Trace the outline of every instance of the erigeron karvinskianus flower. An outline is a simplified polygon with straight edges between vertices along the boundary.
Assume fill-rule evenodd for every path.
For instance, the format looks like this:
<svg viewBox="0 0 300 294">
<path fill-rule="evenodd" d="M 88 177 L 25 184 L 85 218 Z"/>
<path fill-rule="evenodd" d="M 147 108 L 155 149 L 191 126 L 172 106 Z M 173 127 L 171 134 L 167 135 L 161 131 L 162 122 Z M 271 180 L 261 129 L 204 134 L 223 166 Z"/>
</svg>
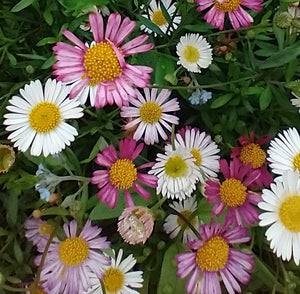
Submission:
<svg viewBox="0 0 300 294">
<path fill-rule="evenodd" d="M 114 249 L 112 254 L 114 255 L 111 259 L 111 264 L 104 268 L 104 274 L 102 278 L 101 278 L 93 273 L 89 273 L 89 278 L 92 285 L 93 286 L 81 294 L 104 294 L 102 293 L 111 294 L 136 294 L 140 293 L 134 289 L 142 288 L 143 278 L 142 276 L 143 272 L 141 271 L 132 271 L 132 269 L 136 263 L 136 259 L 131 254 L 122 261 L 123 254 L 123 250 L 120 249 L 116 257 Z M 103 286 L 105 291 L 103 291 Z"/>
<path fill-rule="evenodd" d="M 138 140 L 144 136 L 144 142 L 147 144 L 159 143 L 159 135 L 163 140 L 167 140 L 168 137 L 164 129 L 164 128 L 171 132 L 171 124 L 178 124 L 180 118 L 167 113 L 180 110 L 179 104 L 176 98 L 169 100 L 168 99 L 171 93 L 169 90 L 164 89 L 157 95 L 157 89 L 152 89 L 150 93 L 149 88 L 144 88 L 145 98 L 140 92 L 136 90 L 137 94 L 137 99 L 133 98 L 129 100 L 131 106 L 125 106 L 121 108 L 121 117 L 133 119 L 123 127 L 127 130 L 136 127 L 133 137 L 133 139 Z"/>
<path fill-rule="evenodd" d="M 245 285 L 249 282 L 251 277 L 249 273 L 254 269 L 254 260 L 252 255 L 241 251 L 233 247 L 232 244 L 249 242 L 250 238 L 247 234 L 247 229 L 239 226 L 229 228 L 213 222 L 210 225 L 206 224 L 200 226 L 199 230 L 202 240 L 197 239 L 187 243 L 188 247 L 193 251 L 177 254 L 175 257 L 177 264 L 177 277 L 184 278 L 191 274 L 185 288 L 187 294 L 212 294 L 222 294 L 220 280 L 224 282 L 225 287 L 229 293 L 233 294 L 236 292 L 241 293 L 240 283 Z"/>
<path fill-rule="evenodd" d="M 262 4 L 263 0 L 217 0 L 194 0 L 198 5 L 197 11 L 201 11 L 205 10 L 210 7 L 212 8 L 205 14 L 204 18 L 206 22 L 213 26 L 222 30 L 224 29 L 225 15 L 228 14 L 229 18 L 234 29 L 237 30 L 241 27 L 246 27 L 250 26 L 254 19 L 244 10 L 242 6 L 243 6 L 255 11 L 261 11 L 262 7 L 261 2 Z"/>
<path fill-rule="evenodd" d="M 257 204 L 261 199 L 260 194 L 251 191 L 248 187 L 252 184 L 260 177 L 260 171 L 251 169 L 251 164 L 242 165 L 237 158 L 230 161 L 230 167 L 225 159 L 220 159 L 220 169 L 224 176 L 225 180 L 222 182 L 211 180 L 207 180 L 205 188 L 205 193 L 208 203 L 213 203 L 215 204 L 212 209 L 212 215 L 219 216 L 224 212 L 225 208 L 227 208 L 227 212 L 225 218 L 225 224 L 233 224 L 241 226 L 243 225 L 243 220 L 248 226 L 259 220 L 258 217 L 259 213 L 256 208 Z"/>
<path fill-rule="evenodd" d="M 300 171 L 300 137 L 298 132 L 296 128 L 290 128 L 282 132 L 284 133 L 279 133 L 277 137 L 270 141 L 270 146 L 267 151 L 269 156 L 267 159 L 270 163 L 270 168 L 273 173 L 278 175 L 282 175 L 284 171 L 289 170 L 296 170 Z"/>
<path fill-rule="evenodd" d="M 185 216 L 184 217 L 193 227 L 198 229 L 199 223 L 197 216 L 191 218 L 192 214 L 197 210 L 197 202 L 195 198 L 196 197 L 192 197 L 179 202 L 172 202 L 169 206 L 179 213 L 179 215 L 171 214 L 167 216 L 164 222 L 163 227 L 165 232 L 169 235 L 172 240 L 178 235 L 180 231 L 183 231 L 182 238 L 183 243 L 187 244 L 186 243 L 193 240 L 197 238 L 196 236 L 190 227 L 180 215 Z"/>
<path fill-rule="evenodd" d="M 53 75 L 57 76 L 57 79 L 71 85 L 70 98 L 78 98 L 83 105 L 89 95 L 91 105 L 100 108 L 108 104 L 115 104 L 119 107 L 128 104 L 129 97 L 137 97 L 134 86 L 144 88 L 149 84 L 152 68 L 145 66 L 133 65 L 127 64 L 124 58 L 131 55 L 148 51 L 153 48 L 153 44 L 142 44 L 148 39 L 148 35 L 141 35 L 128 42 L 121 46 L 122 43 L 134 29 L 136 24 L 127 17 L 122 22 L 120 14 L 114 13 L 110 14 L 107 23 L 106 28 L 104 33 L 104 25 L 102 15 L 93 13 L 89 15 L 89 20 L 94 40 L 90 45 L 85 44 L 72 33 L 67 30 L 63 30 L 63 35 L 76 45 L 74 47 L 66 43 L 58 42 L 53 48 L 57 61 L 53 67 Z"/>
<path fill-rule="evenodd" d="M 160 0 L 157 4 L 157 0 L 152 0 L 149 4 L 149 6 L 148 13 L 151 21 L 160 28 L 161 31 L 165 34 L 167 33 L 169 36 L 175 28 L 175 31 L 181 21 L 181 16 L 178 15 L 174 16 L 174 14 L 176 11 L 175 3 L 174 2 L 173 4 L 171 0 Z M 165 17 L 161 8 L 161 2 L 169 14 L 172 23 L 170 25 Z M 144 25 L 143 26 L 142 24 L 141 29 L 146 31 L 147 32 L 152 33 L 152 30 Z M 148 19 L 148 15 L 144 14 L 142 16 Z M 156 32 L 154 32 L 154 36 L 158 36 Z"/>
<path fill-rule="evenodd" d="M 148 240 L 152 233 L 154 224 L 153 218 L 150 212 L 146 207 L 136 206 L 126 207 L 121 214 L 118 219 L 118 231 L 124 241 L 130 245 L 143 244 Z"/>
<path fill-rule="evenodd" d="M 161 193 L 165 197 L 173 199 L 177 199 L 182 200 L 186 198 L 191 196 L 192 192 L 196 189 L 196 184 L 201 176 L 199 169 L 195 163 L 195 159 L 191 153 L 183 146 L 178 146 L 174 151 L 171 145 L 166 145 L 165 150 L 165 154 L 158 153 L 155 165 L 152 168 L 149 173 L 157 176 L 158 178 L 157 194 Z"/>
<path fill-rule="evenodd" d="M 45 262 L 42 269 L 40 277 L 41 284 L 44 290 L 48 293 L 75 294 L 82 293 L 92 286 L 92 284 L 88 276 L 88 272 L 92 272 L 102 279 L 104 275 L 104 267 L 109 265 L 110 262 L 108 257 L 104 256 L 99 250 L 100 250 L 110 247 L 110 242 L 106 241 L 106 237 L 98 237 L 102 230 L 100 227 L 92 225 L 90 220 L 87 221 L 80 233 L 77 237 L 77 224 L 76 220 L 72 220 L 69 224 L 65 223 L 64 226 L 64 231 L 66 235 L 66 239 L 62 241 L 52 242 L 46 255 Z M 41 261 L 42 255 L 39 255 L 35 261 L 38 266 Z"/>
<path fill-rule="evenodd" d="M 262 192 L 262 200 L 258 205 L 264 212 L 259 215 L 260 221 L 259 226 L 269 226 L 265 234 L 269 242 L 270 240 L 270 247 L 276 255 L 284 260 L 290 261 L 292 258 L 298 266 L 300 262 L 300 186 L 299 171 L 297 170 L 293 171 L 289 170 L 283 172 L 282 178 L 271 184 L 270 189 L 264 189 Z"/>
<path fill-rule="evenodd" d="M 176 135 L 175 140 L 175 149 L 181 146 L 188 150 L 195 159 L 195 164 L 199 170 L 200 174 L 199 181 L 203 184 L 207 179 L 216 178 L 219 170 L 219 161 L 220 156 L 218 154 L 219 150 L 218 147 L 214 141 L 212 141 L 211 136 L 205 132 L 201 132 L 196 128 L 185 127 L 180 130 Z"/>
<path fill-rule="evenodd" d="M 44 88 L 39 80 L 33 81 L 28 85 L 25 85 L 24 89 L 20 89 L 20 96 L 13 96 L 9 101 L 7 108 L 9 112 L 4 115 L 5 121 L 2 123 L 7 126 L 6 130 L 12 132 L 8 137 L 20 151 L 24 152 L 30 148 L 31 155 L 37 156 L 42 153 L 45 157 L 51 154 L 55 154 L 61 151 L 74 140 L 78 133 L 74 127 L 66 123 L 65 120 L 70 119 L 76 119 L 83 116 L 83 110 L 79 105 L 78 101 L 68 99 L 69 88 L 61 83 L 54 80 L 48 79 Z"/>
<path fill-rule="evenodd" d="M 176 46 L 176 52 L 179 57 L 177 64 L 181 65 L 189 71 L 191 72 L 200 73 L 202 68 L 208 68 L 212 61 L 212 50 L 211 45 L 207 42 L 205 38 L 199 34 L 187 34 L 181 37 L 178 44 Z"/>
<path fill-rule="evenodd" d="M 273 178 L 266 168 L 267 161 L 266 160 L 266 152 L 261 146 L 269 142 L 271 138 L 267 136 L 262 136 L 255 140 L 254 136 L 254 132 L 250 132 L 250 139 L 246 136 L 242 136 L 239 138 L 239 142 L 243 147 L 236 147 L 232 148 L 231 153 L 231 158 L 237 157 L 243 165 L 250 163 L 253 170 L 260 170 L 261 176 L 256 180 L 256 184 L 260 185 L 260 186 L 264 185 L 265 187 L 269 187 L 271 182 L 273 182 Z"/>
<path fill-rule="evenodd" d="M 157 185 L 157 176 L 140 173 L 139 170 L 149 167 L 152 167 L 154 163 L 147 163 L 137 166 L 133 162 L 143 149 L 144 145 L 143 142 L 136 146 L 136 141 L 132 139 L 125 139 L 120 141 L 120 156 L 119 158 L 116 149 L 112 146 L 106 147 L 102 152 L 97 154 L 95 161 L 99 166 L 107 168 L 103 170 L 98 170 L 94 172 L 91 181 L 94 184 L 98 186 L 99 190 L 97 197 L 101 199 L 101 201 L 109 205 L 111 209 L 115 208 L 118 200 L 118 195 L 120 190 L 124 190 L 124 195 L 127 206 L 134 206 L 129 190 L 131 188 L 145 199 L 150 199 L 151 197 L 150 193 L 137 182 L 139 182 L 147 186 L 155 188 Z"/>
</svg>

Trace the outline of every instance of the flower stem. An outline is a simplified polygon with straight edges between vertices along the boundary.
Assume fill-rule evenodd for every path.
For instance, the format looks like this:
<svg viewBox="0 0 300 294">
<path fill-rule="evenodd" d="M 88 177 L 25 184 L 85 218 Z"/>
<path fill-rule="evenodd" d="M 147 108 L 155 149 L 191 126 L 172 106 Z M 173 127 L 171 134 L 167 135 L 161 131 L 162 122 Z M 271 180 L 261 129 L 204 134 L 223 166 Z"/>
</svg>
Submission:
<svg viewBox="0 0 300 294">
<path fill-rule="evenodd" d="M 87 177 L 77 176 L 73 175 L 71 176 L 61 176 L 59 177 L 60 181 L 60 182 L 67 181 L 75 181 L 86 182 L 86 183 L 90 182 L 91 178 Z"/>
</svg>

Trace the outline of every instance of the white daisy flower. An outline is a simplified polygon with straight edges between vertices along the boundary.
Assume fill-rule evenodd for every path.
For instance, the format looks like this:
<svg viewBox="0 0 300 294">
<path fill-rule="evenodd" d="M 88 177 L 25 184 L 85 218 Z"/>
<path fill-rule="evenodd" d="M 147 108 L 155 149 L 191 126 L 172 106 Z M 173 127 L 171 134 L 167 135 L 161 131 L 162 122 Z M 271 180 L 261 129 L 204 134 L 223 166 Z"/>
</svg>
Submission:
<svg viewBox="0 0 300 294">
<path fill-rule="evenodd" d="M 198 180 L 201 176 L 200 172 L 198 168 L 195 164 L 195 159 L 187 149 L 178 146 L 176 150 L 172 150 L 172 146 L 168 144 L 165 148 L 165 154 L 158 153 L 155 165 L 152 168 L 148 173 L 156 175 L 158 178 L 157 194 L 162 193 L 162 196 L 173 199 L 177 199 L 182 200 L 186 198 L 191 196 L 192 192 L 196 189 L 196 184 Z"/>
<path fill-rule="evenodd" d="M 282 175 L 284 171 L 289 170 L 300 170 L 300 137 L 296 128 L 290 128 L 283 131 L 283 134 L 279 133 L 277 138 L 270 141 L 270 146 L 267 152 L 269 156 L 267 159 L 270 163 L 270 167 L 275 174 Z"/>
<path fill-rule="evenodd" d="M 264 189 L 262 195 L 263 201 L 258 204 L 259 208 L 266 211 L 259 216 L 261 220 L 259 224 L 261 226 L 270 226 L 265 233 L 268 241 L 270 241 L 270 247 L 277 256 L 288 261 L 293 258 L 296 264 L 299 265 L 300 259 L 300 186 L 299 171 L 289 171 L 291 170 L 283 172 L 282 181 L 277 181 L 271 184 L 270 189 Z"/>
<path fill-rule="evenodd" d="M 169 214 L 171 215 L 167 216 L 163 225 L 164 231 L 168 234 L 170 234 L 170 238 L 173 239 L 177 236 L 180 231 L 183 230 L 182 240 L 185 244 L 190 241 L 198 238 L 191 229 L 179 215 Z M 197 217 L 190 219 L 190 217 L 197 209 L 197 202 L 194 196 L 181 202 L 175 202 L 175 201 L 171 204 L 169 206 L 185 217 L 190 223 L 190 224 L 196 228 L 200 225 Z"/>
<path fill-rule="evenodd" d="M 181 21 L 181 16 L 177 15 L 174 18 L 174 14 L 176 11 L 175 3 L 173 3 L 173 5 L 171 0 L 160 0 L 158 4 L 156 0 L 152 0 L 149 5 L 149 8 L 148 13 L 151 21 L 159 27 L 164 34 L 172 35 L 170 34 L 174 30 L 172 29 L 176 30 Z M 159 3 L 162 3 L 166 9 L 172 21 L 172 22 L 171 26 L 166 19 L 161 9 L 161 4 Z M 141 25 L 141 29 L 149 33 L 152 33 L 152 30 L 145 26 L 146 25 Z M 148 15 L 144 14 L 142 16 L 148 19 Z M 157 33 L 154 32 L 154 36 L 157 36 Z"/>
<path fill-rule="evenodd" d="M 157 89 L 152 89 L 150 94 L 149 88 L 144 88 L 145 99 L 137 89 L 136 91 L 138 100 L 131 97 L 129 101 L 132 106 L 125 106 L 121 108 L 121 117 L 133 119 L 123 127 L 127 130 L 132 128 L 136 128 L 132 139 L 139 140 L 144 134 L 144 142 L 147 144 L 159 143 L 159 134 L 163 140 L 167 140 L 168 137 L 163 128 L 164 126 L 170 133 L 172 129 L 171 124 L 178 124 L 180 118 L 166 113 L 180 110 L 179 104 L 176 97 L 166 102 L 170 95 L 171 91 L 164 89 L 157 95 Z"/>
<path fill-rule="evenodd" d="M 184 146 L 192 155 L 195 159 L 195 164 L 198 168 L 201 175 L 199 181 L 203 184 L 207 180 L 212 178 L 216 178 L 219 170 L 219 160 L 220 156 L 216 154 L 220 151 L 218 148 L 216 143 L 210 139 L 212 137 L 204 132 L 200 132 L 197 128 L 190 129 L 186 128 L 180 131 L 176 134 L 175 145 L 175 149 L 179 146 Z"/>
<path fill-rule="evenodd" d="M 39 80 L 33 81 L 23 89 L 20 89 L 21 96 L 14 96 L 9 101 L 10 105 L 6 109 L 11 112 L 4 115 L 5 120 L 3 124 L 7 125 L 6 130 L 12 132 L 8 137 L 20 151 L 24 152 L 31 147 L 30 154 L 38 157 L 42 152 L 45 157 L 46 155 L 58 153 L 73 141 L 78 134 L 76 129 L 72 126 L 66 123 L 65 120 L 73 118 L 76 119 L 83 116 L 83 110 L 79 105 L 79 101 L 67 99 L 69 88 L 61 83 L 54 80 L 48 79 L 43 93 L 43 88 Z"/>
<path fill-rule="evenodd" d="M 200 73 L 202 68 L 207 68 L 212 62 L 212 50 L 211 45 L 207 42 L 205 38 L 199 34 L 187 34 L 181 37 L 179 42 L 176 47 L 177 53 L 179 57 L 179 61 L 176 63 L 181 65 L 189 71 L 194 72 Z"/>
<path fill-rule="evenodd" d="M 134 258 L 132 254 L 122 261 L 123 251 L 121 248 L 118 253 L 118 256 L 111 259 L 111 265 L 104 268 L 104 276 L 101 282 L 99 279 L 93 272 L 89 273 L 91 285 L 93 286 L 86 291 L 82 294 L 104 294 L 101 283 L 102 283 L 105 289 L 105 294 L 137 294 L 140 293 L 131 288 L 142 288 L 143 279 L 142 277 L 143 271 L 130 271 L 136 263 L 136 259 Z M 116 253 L 113 251 L 114 255 Z"/>
<path fill-rule="evenodd" d="M 293 91 L 292 94 L 295 98 L 291 99 L 290 100 L 292 104 L 293 105 L 298 108 L 300 108 L 300 99 Z M 300 114 L 300 109 L 298 110 L 299 112 Z"/>
</svg>

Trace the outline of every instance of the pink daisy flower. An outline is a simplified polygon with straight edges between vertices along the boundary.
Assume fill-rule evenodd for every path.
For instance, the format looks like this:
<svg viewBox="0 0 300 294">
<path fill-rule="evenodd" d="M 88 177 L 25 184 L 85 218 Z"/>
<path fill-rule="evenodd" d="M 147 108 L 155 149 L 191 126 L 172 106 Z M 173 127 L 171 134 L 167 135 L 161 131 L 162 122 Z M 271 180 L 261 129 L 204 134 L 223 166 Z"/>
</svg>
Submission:
<svg viewBox="0 0 300 294">
<path fill-rule="evenodd" d="M 216 203 L 212 209 L 212 214 L 215 216 L 220 216 L 227 207 L 227 213 L 225 217 L 225 224 L 229 225 L 234 223 L 240 226 L 243 226 L 242 218 L 248 226 L 259 220 L 258 216 L 259 213 L 252 205 L 256 206 L 261 200 L 260 194 L 253 192 L 248 189 L 250 185 L 254 183 L 260 176 L 260 171 L 252 169 L 250 164 L 242 165 L 236 158 L 231 161 L 229 167 L 226 160 L 223 159 L 219 161 L 221 172 L 223 173 L 225 180 L 221 183 L 217 181 L 210 180 L 206 181 L 205 192 L 208 203 Z"/>
<path fill-rule="evenodd" d="M 202 11 L 213 5 L 213 7 L 205 14 L 204 18 L 206 22 L 219 29 L 222 30 L 224 29 L 224 24 L 225 14 L 228 13 L 229 18 L 234 29 L 237 30 L 241 27 L 239 26 L 248 27 L 253 22 L 253 18 L 241 7 L 244 6 L 255 11 L 261 11 L 262 7 L 261 2 L 262 4 L 263 0 L 205 0 L 194 0 L 199 5 L 196 11 Z"/>
<path fill-rule="evenodd" d="M 247 136 L 240 136 L 239 141 L 242 147 L 236 147 L 232 148 L 231 153 L 231 158 L 237 157 L 243 165 L 250 163 L 253 170 L 260 170 L 261 175 L 256 181 L 257 184 L 261 186 L 269 187 L 272 182 L 273 182 L 273 178 L 271 174 L 267 170 L 264 163 L 267 163 L 266 156 L 266 152 L 260 147 L 264 144 L 268 143 L 271 139 L 271 137 L 263 136 L 259 137 L 255 142 L 254 136 L 254 132 L 250 132 L 250 141 Z"/>
<path fill-rule="evenodd" d="M 203 240 L 196 239 L 187 243 L 188 247 L 193 251 L 174 255 L 177 262 L 177 277 L 184 278 L 192 273 L 189 280 L 186 285 L 186 290 L 187 294 L 211 293 L 218 294 L 222 293 L 220 282 L 221 278 L 228 292 L 232 294 L 236 292 L 242 293 L 239 283 L 246 285 L 251 279 L 249 272 L 253 270 L 254 264 L 254 260 L 252 255 L 233 248 L 230 244 L 235 244 L 248 242 L 250 238 L 247 234 L 247 229 L 239 226 L 237 227 L 228 228 L 212 222 L 211 225 L 205 224 L 201 225 L 199 229 L 200 234 Z"/>
<path fill-rule="evenodd" d="M 145 199 L 151 199 L 151 194 L 136 182 L 138 181 L 145 185 L 155 188 L 157 185 L 157 177 L 153 175 L 139 173 L 138 170 L 149 167 L 153 167 L 154 163 L 147 163 L 136 167 L 133 161 L 139 155 L 145 145 L 142 143 L 136 146 L 136 141 L 132 139 L 125 139 L 120 141 L 120 159 L 118 156 L 116 149 L 112 146 L 106 147 L 102 152 L 97 154 L 95 161 L 98 165 L 108 169 L 102 170 L 98 170 L 94 172 L 91 181 L 92 183 L 97 185 L 100 190 L 96 196 L 104 203 L 108 204 L 111 209 L 115 208 L 118 198 L 119 190 L 124 190 L 125 201 L 127 206 L 134 206 L 129 190 L 131 188 Z"/>
<path fill-rule="evenodd" d="M 149 88 L 144 88 L 145 97 L 142 96 L 140 92 L 136 90 L 138 98 L 130 98 L 129 102 L 134 106 L 122 107 L 121 112 L 121 117 L 130 118 L 134 119 L 124 126 L 126 130 L 137 126 L 132 139 L 139 140 L 144 134 L 144 140 L 147 145 L 159 142 L 159 135 L 165 141 L 168 137 L 163 127 L 171 132 L 172 128 L 170 124 L 178 124 L 180 118 L 167 113 L 180 110 L 179 104 L 176 98 L 167 101 L 171 93 L 171 91 L 164 89 L 157 95 L 157 89 L 152 89 L 150 93 Z"/>
<path fill-rule="evenodd" d="M 99 226 L 92 226 L 90 219 L 87 221 L 78 237 L 77 234 L 77 220 L 73 220 L 68 224 L 64 224 L 64 229 L 66 236 L 65 240 L 57 242 L 52 242 L 46 256 L 45 262 L 42 269 L 40 278 L 43 289 L 48 293 L 75 294 L 82 293 L 90 287 L 91 283 L 88 277 L 88 272 L 94 272 L 97 276 L 102 278 L 104 274 L 104 267 L 110 264 L 110 259 L 98 251 L 110 247 L 110 242 L 106 240 L 106 237 L 98 237 L 102 230 Z M 38 266 L 41 261 L 42 255 L 39 255 L 35 261 Z"/>
<path fill-rule="evenodd" d="M 114 103 L 120 107 L 124 105 L 128 105 L 129 96 L 136 97 L 137 95 L 132 86 L 144 88 L 149 84 L 152 68 L 144 66 L 132 65 L 126 63 L 124 58 L 130 55 L 148 51 L 153 48 L 153 44 L 143 44 L 148 38 L 147 34 L 141 35 L 121 46 L 121 44 L 135 28 L 136 23 L 127 17 L 121 22 L 121 17 L 118 13 L 113 13 L 109 16 L 105 30 L 102 16 L 98 13 L 89 15 L 89 20 L 94 40 L 90 45 L 85 44 L 72 33 L 67 30 L 63 30 L 63 35 L 73 43 L 75 47 L 60 41 L 52 48 L 56 55 L 57 62 L 53 66 L 53 75 L 57 76 L 57 80 L 71 84 L 70 98 L 78 97 L 82 104 L 86 101 L 89 95 L 91 105 L 100 108 L 108 104 L 112 105 Z"/>
</svg>

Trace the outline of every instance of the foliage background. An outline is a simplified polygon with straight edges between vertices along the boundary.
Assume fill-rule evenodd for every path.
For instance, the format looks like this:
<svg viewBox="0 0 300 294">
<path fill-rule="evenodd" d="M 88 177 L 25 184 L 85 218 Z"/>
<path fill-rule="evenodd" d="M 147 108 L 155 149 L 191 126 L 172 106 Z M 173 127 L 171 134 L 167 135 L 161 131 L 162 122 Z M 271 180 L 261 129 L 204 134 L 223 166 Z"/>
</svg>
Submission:
<svg viewBox="0 0 300 294">
<path fill-rule="evenodd" d="M 180 98 L 180 126 L 193 125 L 212 134 L 221 149 L 221 156 L 229 156 L 231 146 L 238 146 L 237 137 L 254 131 L 257 136 L 266 135 L 274 136 L 281 130 L 291 126 L 300 127 L 299 114 L 289 101 L 291 82 L 300 78 L 299 60 L 300 42 L 295 32 L 290 35 L 290 30 L 277 27 L 273 18 L 278 12 L 287 10 L 288 1 L 268 0 L 263 3 L 263 9 L 260 13 L 250 12 L 255 21 L 251 28 L 243 28 L 236 32 L 230 29 L 220 32 L 210 27 L 203 19 L 203 13 L 196 12 L 196 4 L 181 0 L 177 4 L 178 11 L 182 16 L 182 21 L 178 29 L 169 37 L 162 35 L 155 38 L 151 35 L 149 41 L 155 43 L 155 48 L 149 52 L 130 57 L 130 63 L 148 65 L 154 68 L 151 83 L 153 87 L 173 89 L 172 96 Z M 89 185 L 87 181 L 61 181 L 56 188 L 60 198 L 60 206 L 53 206 L 41 200 L 33 187 L 39 180 L 35 175 L 39 163 L 43 163 L 56 175 L 90 177 L 96 166 L 93 160 L 97 153 L 110 144 L 117 146 L 118 140 L 124 137 L 118 108 L 112 106 L 97 110 L 86 106 L 84 118 L 72 123 L 79 129 L 79 135 L 74 143 L 57 157 L 33 157 L 28 153 L 17 153 L 16 162 L 9 172 L 0 176 L 0 293 L 15 293 L 12 287 L 23 287 L 31 282 L 37 269 L 33 265 L 33 247 L 25 240 L 23 225 L 34 209 L 40 209 L 45 217 L 50 219 L 59 231 L 59 226 L 72 215 L 82 224 L 89 217 L 104 228 L 104 234 L 109 236 L 114 248 L 123 248 L 127 254 L 133 253 L 138 261 L 138 267 L 144 270 L 144 286 L 140 293 L 158 294 L 184 293 L 185 280 L 176 279 L 176 264 L 172 257 L 185 249 L 179 241 L 170 240 L 162 230 L 163 220 L 169 211 L 167 203 L 155 210 L 156 220 L 154 233 L 145 246 L 131 247 L 123 243 L 116 231 L 116 221 L 125 205 L 120 201 L 115 210 L 110 210 L 96 198 L 96 188 Z M 131 37 L 140 34 L 139 25 L 146 24 L 160 34 L 159 29 L 142 17 L 141 5 L 145 4 L 145 9 L 150 1 L 96 0 L 77 1 L 73 0 L 2 0 L 0 4 L 0 144 L 11 144 L 7 139 L 8 134 L 2 124 L 8 101 L 18 90 L 31 80 L 40 79 L 43 84 L 51 75 L 51 67 L 55 61 L 52 47 L 57 41 L 65 41 L 61 29 L 69 29 L 82 39 L 91 41 L 91 33 L 80 30 L 79 25 L 87 19 L 87 15 L 80 15 L 81 10 L 94 5 L 107 5 L 110 10 L 137 21 L 137 26 Z M 256 265 L 250 284 L 244 289 L 244 293 L 300 293 L 300 279 L 299 270 L 293 262 L 282 262 L 270 250 L 264 235 L 264 230 L 254 225 L 251 229 L 252 242 L 242 249 L 252 251 L 255 255 Z M 187 32 L 196 32 L 205 36 L 214 48 L 213 64 L 200 74 L 192 75 L 182 68 L 178 70 L 176 48 L 179 38 Z M 187 100 L 195 87 L 186 84 L 182 78 L 188 75 L 203 88 L 213 92 L 213 99 L 205 105 L 193 106 Z M 210 222 L 211 207 L 203 198 L 200 185 L 196 193 L 199 200 L 198 216 L 201 221 Z M 139 160 L 154 160 L 156 152 L 162 149 L 160 145 L 145 150 Z M 152 207 L 160 199 L 153 189 L 150 203 L 136 198 L 135 203 Z M 231 49 L 224 55 L 217 55 L 219 46 L 226 46 Z"/>
</svg>

